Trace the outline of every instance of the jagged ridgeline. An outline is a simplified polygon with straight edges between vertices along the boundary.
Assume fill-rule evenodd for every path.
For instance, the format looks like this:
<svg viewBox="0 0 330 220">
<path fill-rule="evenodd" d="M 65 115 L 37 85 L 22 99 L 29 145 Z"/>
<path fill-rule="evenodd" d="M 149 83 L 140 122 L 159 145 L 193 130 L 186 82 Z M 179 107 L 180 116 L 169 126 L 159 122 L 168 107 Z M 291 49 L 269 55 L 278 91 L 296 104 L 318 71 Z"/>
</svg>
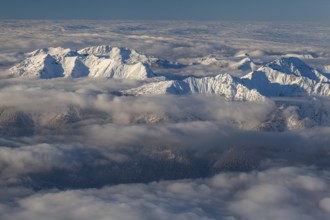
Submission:
<svg viewBox="0 0 330 220">
<path fill-rule="evenodd" d="M 154 76 L 148 65 L 155 60 L 130 49 L 107 46 L 98 46 L 96 47 L 91 47 L 76 51 L 70 49 L 56 48 L 50 48 L 40 49 L 27 54 L 27 57 L 24 61 L 10 69 L 10 71 L 14 76 L 35 77 L 46 79 L 58 77 L 70 77 L 74 78 L 83 77 L 100 77 L 109 78 L 132 79 L 145 79 Z"/>
<path fill-rule="evenodd" d="M 269 63 L 261 64 L 256 64 L 246 53 L 238 62 L 230 64 L 234 68 L 249 70 L 249 73 L 241 77 L 235 77 L 226 73 L 222 73 L 221 67 L 219 67 L 219 72 L 216 76 L 194 77 L 180 77 L 168 79 L 166 77 L 155 82 L 147 82 L 140 87 L 131 89 L 127 91 L 122 91 L 123 94 L 132 95 L 155 94 L 192 94 L 196 93 L 205 94 L 217 94 L 222 95 L 230 100 L 249 101 L 262 101 L 264 97 L 316 95 L 325 96 L 330 96 L 330 74 L 314 69 L 309 66 L 297 57 L 283 57 Z M 37 50 L 27 54 L 27 58 L 10 69 L 12 76 L 49 79 L 49 78 L 64 77 L 76 78 L 80 77 L 128 79 L 143 80 L 157 77 L 151 67 L 155 65 L 160 65 L 163 67 L 184 66 L 177 63 L 168 61 L 142 54 L 132 49 L 113 47 L 106 45 L 102 46 L 90 47 L 75 51 L 69 49 L 57 48 L 48 48 Z M 213 64 L 215 58 L 208 57 L 200 59 L 197 63 L 204 65 Z M 196 65 L 196 62 L 189 64 Z"/>
</svg>

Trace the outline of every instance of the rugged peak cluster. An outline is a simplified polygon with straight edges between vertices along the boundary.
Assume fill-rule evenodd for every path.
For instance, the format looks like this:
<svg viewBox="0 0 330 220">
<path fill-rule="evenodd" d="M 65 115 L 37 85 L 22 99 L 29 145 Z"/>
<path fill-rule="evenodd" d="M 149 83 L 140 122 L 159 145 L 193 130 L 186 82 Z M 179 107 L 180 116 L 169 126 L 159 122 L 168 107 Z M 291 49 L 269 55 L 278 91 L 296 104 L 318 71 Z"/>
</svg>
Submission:
<svg viewBox="0 0 330 220">
<path fill-rule="evenodd" d="M 68 49 L 58 48 L 48 48 L 37 50 L 28 54 L 27 58 L 23 61 L 10 69 L 11 73 L 15 76 L 21 76 L 35 78 L 43 78 L 45 79 L 59 77 L 70 77 L 74 78 L 83 77 L 98 77 L 109 78 L 132 79 L 142 80 L 154 76 L 147 63 L 151 62 L 147 56 L 140 54 L 134 50 L 130 50 L 126 48 L 122 48 L 107 46 L 98 46 L 96 47 L 91 47 L 76 51 Z"/>
<path fill-rule="evenodd" d="M 148 81 L 142 86 L 125 91 L 121 91 L 121 94 L 128 95 L 146 95 L 169 94 L 179 95 L 186 94 L 216 94 L 224 96 L 227 100 L 244 101 L 261 101 L 268 97 L 287 96 L 292 97 L 308 95 L 313 95 L 330 96 L 330 75 L 314 69 L 297 57 L 282 57 L 271 62 L 262 65 L 254 62 L 248 54 L 242 54 L 236 62 L 230 64 L 232 68 L 251 71 L 242 77 L 235 77 L 226 73 L 222 73 L 215 76 L 208 76 L 200 77 L 192 76 L 184 78 L 180 77 L 168 79 L 166 77 L 160 81 L 152 82 Z M 73 78 L 84 77 L 90 77 L 95 78 L 99 77 L 108 78 L 144 80 L 158 76 L 152 71 L 151 66 L 158 63 L 162 60 L 139 53 L 137 51 L 126 48 L 113 47 L 108 45 L 102 45 L 103 46 L 89 47 L 76 51 L 68 49 L 58 48 L 48 48 L 37 50 L 27 54 L 27 58 L 17 65 L 9 69 L 14 76 L 18 76 L 42 78 L 69 77 Z M 212 55 L 197 59 L 189 65 L 210 65 L 224 63 L 223 59 Z M 164 63 L 171 63 L 168 60 Z"/>
<path fill-rule="evenodd" d="M 262 95 L 274 97 L 275 96 L 287 96 L 292 97 L 308 95 L 330 96 L 330 74 L 320 72 L 320 71 L 312 68 L 298 58 L 294 57 L 283 57 L 271 62 L 248 74 L 242 78 L 242 82 L 248 86 L 248 87 L 257 89 Z"/>
</svg>

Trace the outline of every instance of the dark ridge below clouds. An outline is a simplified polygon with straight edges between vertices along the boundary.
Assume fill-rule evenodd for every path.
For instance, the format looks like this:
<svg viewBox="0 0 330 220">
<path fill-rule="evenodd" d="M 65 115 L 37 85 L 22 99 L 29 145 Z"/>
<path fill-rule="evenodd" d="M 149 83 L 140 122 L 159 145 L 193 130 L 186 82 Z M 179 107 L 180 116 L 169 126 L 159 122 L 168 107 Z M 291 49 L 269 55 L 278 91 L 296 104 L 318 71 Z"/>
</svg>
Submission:
<svg viewBox="0 0 330 220">
<path fill-rule="evenodd" d="M 328 12 L 330 11 L 330 2 L 326 0 L 311 1 L 307 0 L 293 0 L 289 1 L 281 0 L 274 1 L 252 0 L 248 1 L 238 0 L 208 0 L 204 1 L 196 0 L 184 0 L 178 1 L 170 0 L 166 1 L 158 0 L 143 0 L 139 1 L 129 0 L 96 0 L 92 1 L 84 0 L 72 0 L 68 1 L 62 0 L 53 1 L 33 0 L 29 1 L 23 0 L 2 0 L 0 11 L 0 18 L 5 19 L 110 19 L 155 20 L 224 20 L 247 21 L 293 21 L 316 22 L 323 22 L 328 23 L 330 16 Z"/>
</svg>

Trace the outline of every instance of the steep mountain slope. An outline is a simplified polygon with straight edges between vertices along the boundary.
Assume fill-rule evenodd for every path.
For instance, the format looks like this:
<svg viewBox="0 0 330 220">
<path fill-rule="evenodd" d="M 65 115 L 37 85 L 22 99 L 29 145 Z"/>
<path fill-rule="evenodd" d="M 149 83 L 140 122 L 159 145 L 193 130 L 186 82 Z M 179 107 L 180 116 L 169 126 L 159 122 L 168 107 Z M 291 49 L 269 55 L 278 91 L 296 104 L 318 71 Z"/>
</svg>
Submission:
<svg viewBox="0 0 330 220">
<path fill-rule="evenodd" d="M 21 136 L 25 136 L 32 135 L 34 132 L 36 128 L 35 129 L 35 124 L 31 116 L 26 113 L 22 111 L 17 110 L 13 108 L 1 108 L 0 111 L 0 134 L 2 135 Z"/>
<path fill-rule="evenodd" d="M 262 100 L 261 96 L 272 97 L 282 96 L 293 97 L 311 95 L 330 96 L 330 74 L 320 72 L 312 68 L 298 58 L 292 57 L 288 58 L 284 57 L 269 63 L 242 77 L 235 77 L 228 74 L 220 74 L 214 77 L 191 77 L 181 80 L 173 80 L 146 84 L 141 87 L 122 92 L 125 94 L 133 95 L 152 94 L 191 94 L 195 93 L 206 94 L 219 94 L 224 96 L 230 100 L 257 101 Z"/>
<path fill-rule="evenodd" d="M 264 98 L 254 89 L 251 90 L 236 81 L 234 77 L 233 77 L 228 74 L 218 74 L 220 75 L 209 77 L 203 77 L 199 78 L 195 77 L 189 77 L 183 80 L 171 80 L 167 81 L 155 82 L 148 84 L 143 85 L 140 87 L 126 91 L 123 94 L 130 95 L 160 94 L 172 94 L 176 95 L 189 94 L 216 94 L 224 96 L 227 100 L 244 101 L 263 101 Z"/>
<path fill-rule="evenodd" d="M 17 76 L 30 77 L 46 78 L 63 77 L 64 75 L 64 70 L 60 63 L 53 56 L 49 54 L 45 54 L 39 53 L 34 56 L 29 58 L 28 58 L 21 63 L 17 65 L 10 69 L 11 73 Z"/>
<path fill-rule="evenodd" d="M 79 51 L 73 51 L 69 49 L 57 48 L 47 48 L 35 51 L 27 54 L 27 58 L 17 65 L 11 68 L 10 71 L 13 76 L 19 76 L 35 78 L 41 78 L 70 77 L 74 78 L 81 77 L 100 77 L 107 78 L 130 79 L 136 79 L 141 80 L 154 76 L 148 64 L 152 61 L 146 56 L 138 53 L 134 50 L 130 50 L 126 48 L 120 48 L 108 46 L 98 46 L 83 49 Z"/>
<path fill-rule="evenodd" d="M 301 60 L 295 57 L 283 57 L 267 64 L 257 70 L 248 74 L 242 78 L 242 83 L 248 87 L 256 89 L 263 95 L 268 96 L 294 96 L 313 95 L 330 96 L 330 74 L 322 73 L 312 68 Z"/>
</svg>

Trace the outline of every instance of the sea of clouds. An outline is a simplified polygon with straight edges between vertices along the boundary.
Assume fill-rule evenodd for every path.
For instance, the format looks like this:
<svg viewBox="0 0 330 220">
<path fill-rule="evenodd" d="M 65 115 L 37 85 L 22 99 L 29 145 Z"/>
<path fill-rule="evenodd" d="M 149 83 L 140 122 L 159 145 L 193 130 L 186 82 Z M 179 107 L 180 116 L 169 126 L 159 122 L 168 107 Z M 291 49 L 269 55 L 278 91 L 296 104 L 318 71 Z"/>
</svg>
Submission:
<svg viewBox="0 0 330 220">
<path fill-rule="evenodd" d="M 325 125 L 306 129 L 281 132 L 261 131 L 257 128 L 273 110 L 276 104 L 273 99 L 258 103 L 229 102 L 218 96 L 150 96 L 140 97 L 116 96 L 113 92 L 139 86 L 142 82 L 123 80 L 83 79 L 56 79 L 46 80 L 6 78 L 8 68 L 22 60 L 25 53 L 39 48 L 60 46 L 78 49 L 88 46 L 108 44 L 136 49 L 141 52 L 173 61 L 188 62 L 192 59 L 213 54 L 230 57 L 247 52 L 257 60 L 267 61 L 288 53 L 313 55 L 314 59 L 305 60 L 309 64 L 318 69 L 330 64 L 330 27 L 298 24 L 249 24 L 230 22 L 161 22 L 97 21 L 21 21 L 0 21 L 0 73 L 0 134 L 0 218 L 5 220 L 22 219 L 217 219 L 328 219 L 330 215 L 330 161 L 330 127 Z M 206 75 L 220 73 L 221 69 L 197 66 L 182 70 L 168 70 L 170 74 Z M 315 105 L 330 106 L 329 98 L 317 100 L 298 99 L 293 101 Z"/>
</svg>

